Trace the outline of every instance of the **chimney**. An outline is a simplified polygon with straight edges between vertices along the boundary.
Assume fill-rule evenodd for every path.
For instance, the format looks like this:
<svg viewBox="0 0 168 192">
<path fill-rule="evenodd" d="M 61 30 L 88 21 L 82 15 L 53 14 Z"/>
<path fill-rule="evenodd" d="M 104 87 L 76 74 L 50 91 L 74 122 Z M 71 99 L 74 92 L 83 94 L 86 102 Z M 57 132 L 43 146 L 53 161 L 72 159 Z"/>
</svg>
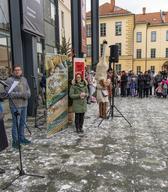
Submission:
<svg viewBox="0 0 168 192">
<path fill-rule="evenodd" d="M 166 21 L 166 13 L 164 12 L 163 11 L 161 15 L 162 19 L 162 23 L 165 23 Z"/>
<path fill-rule="evenodd" d="M 146 7 L 143 7 L 143 11 L 142 9 L 143 13 L 144 16 L 146 13 Z"/>
<path fill-rule="evenodd" d="M 115 0 L 111 0 L 111 6 L 114 11 L 115 5 Z"/>
</svg>

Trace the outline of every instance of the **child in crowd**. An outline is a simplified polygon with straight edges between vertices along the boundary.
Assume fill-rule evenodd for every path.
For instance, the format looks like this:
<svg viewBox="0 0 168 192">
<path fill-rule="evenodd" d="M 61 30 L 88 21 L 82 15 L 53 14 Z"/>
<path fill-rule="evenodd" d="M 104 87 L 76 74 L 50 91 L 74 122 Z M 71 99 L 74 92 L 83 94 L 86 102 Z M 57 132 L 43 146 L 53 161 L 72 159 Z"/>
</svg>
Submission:
<svg viewBox="0 0 168 192">
<path fill-rule="evenodd" d="M 159 99 L 162 95 L 163 88 L 162 87 L 162 83 L 158 83 L 158 85 L 156 89 L 155 88 L 155 92 L 158 98 L 159 96 Z"/>
<path fill-rule="evenodd" d="M 136 81 L 135 77 L 133 77 L 131 78 L 130 87 L 130 92 L 132 97 L 135 97 L 136 95 L 136 90 L 137 84 L 136 86 Z"/>
<path fill-rule="evenodd" d="M 163 90 L 162 93 L 164 98 L 166 98 L 168 93 L 168 81 L 167 77 L 164 77 L 163 81 L 162 79 L 162 86 Z"/>
</svg>

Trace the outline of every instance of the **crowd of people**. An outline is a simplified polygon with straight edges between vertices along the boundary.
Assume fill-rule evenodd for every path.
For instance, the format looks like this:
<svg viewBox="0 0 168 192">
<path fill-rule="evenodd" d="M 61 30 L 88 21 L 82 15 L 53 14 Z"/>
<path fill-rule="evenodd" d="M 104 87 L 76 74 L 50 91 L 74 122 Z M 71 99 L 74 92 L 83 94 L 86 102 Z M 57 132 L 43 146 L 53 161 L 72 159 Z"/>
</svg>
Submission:
<svg viewBox="0 0 168 192">
<path fill-rule="evenodd" d="M 127 73 L 124 71 L 119 72 L 114 74 L 114 78 L 115 96 L 128 97 L 136 97 L 143 98 L 151 96 L 161 97 L 166 98 L 168 94 L 168 74 L 165 72 L 159 72 L 155 74 L 151 71 L 150 70 L 143 72 L 145 73 L 139 72 L 136 76 L 132 70 Z M 95 74 L 92 70 L 91 72 L 87 74 L 86 79 L 88 81 L 89 87 L 88 86 L 90 95 L 89 99 L 88 104 L 91 102 L 96 102 L 95 97 L 93 100 L 93 95 L 94 95 L 93 91 L 96 91 L 96 87 L 95 78 L 94 79 Z M 109 94 L 111 96 L 113 77 L 113 72 L 110 68 L 107 72 L 107 79 L 110 79 L 111 83 L 109 88 L 108 86 Z"/>
<path fill-rule="evenodd" d="M 77 133 L 83 133 L 84 116 L 87 109 L 87 104 L 94 103 L 98 103 L 99 107 L 99 117 L 105 119 L 107 118 L 107 108 L 111 100 L 112 95 L 116 96 L 127 97 L 137 97 L 141 98 L 148 97 L 154 95 L 159 98 L 161 97 L 166 98 L 168 94 L 168 76 L 166 72 L 159 72 L 155 76 L 152 71 L 141 72 L 136 76 L 132 70 L 127 73 L 123 71 L 117 74 L 112 71 L 112 69 L 108 69 L 107 74 L 105 70 L 105 75 L 98 78 L 96 78 L 96 73 L 93 71 L 86 71 L 84 79 L 81 73 L 77 73 L 74 78 L 74 79 L 70 88 L 69 95 L 73 102 L 73 111 L 75 114 L 75 126 Z M 24 130 L 26 125 L 27 111 L 28 100 L 31 95 L 30 89 L 26 79 L 23 75 L 22 69 L 19 65 L 15 65 L 13 71 L 13 75 L 6 80 L 6 93 L 10 90 L 14 82 L 17 82 L 17 86 L 13 89 L 10 95 L 15 105 L 9 100 L 9 104 L 12 116 L 12 147 L 18 150 L 20 144 L 27 145 L 32 142 L 25 138 Z M 5 131 L 3 119 L 3 113 L 2 102 L 3 98 L 1 98 L 0 103 L 0 151 L 4 150 L 8 145 L 8 143 Z M 17 125 L 16 119 L 16 108 L 18 109 L 19 115 Z M 4 173 L 4 169 L 0 169 L 0 173 Z M 46 85 L 45 80 L 43 87 L 45 88 Z M 18 125 L 18 133 L 17 131 L 17 127 Z"/>
</svg>

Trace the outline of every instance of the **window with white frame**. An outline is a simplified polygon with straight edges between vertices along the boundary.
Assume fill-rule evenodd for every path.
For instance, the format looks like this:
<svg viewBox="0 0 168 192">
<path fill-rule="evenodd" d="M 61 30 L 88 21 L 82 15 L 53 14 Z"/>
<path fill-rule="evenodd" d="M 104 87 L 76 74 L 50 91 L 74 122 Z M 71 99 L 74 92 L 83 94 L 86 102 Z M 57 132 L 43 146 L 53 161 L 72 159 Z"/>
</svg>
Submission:
<svg viewBox="0 0 168 192">
<path fill-rule="evenodd" d="M 106 23 L 101 23 L 100 26 L 100 36 L 106 36 Z"/>
<path fill-rule="evenodd" d="M 155 71 L 155 66 L 151 66 L 150 68 L 154 75 Z"/>
<path fill-rule="evenodd" d="M 153 48 L 151 50 L 151 58 L 156 58 L 156 50 L 157 49 Z"/>
<path fill-rule="evenodd" d="M 116 74 L 117 73 L 121 72 L 121 64 L 115 64 L 116 68 L 115 66 L 116 70 Z"/>
<path fill-rule="evenodd" d="M 168 29 L 166 32 L 166 41 L 168 41 Z"/>
<path fill-rule="evenodd" d="M 115 22 L 115 35 L 117 36 L 121 36 L 122 34 L 122 22 Z"/>
<path fill-rule="evenodd" d="M 136 35 L 136 42 L 142 42 L 142 32 L 137 32 Z"/>
<path fill-rule="evenodd" d="M 138 75 L 141 71 L 141 66 L 137 66 L 137 73 Z"/>
<path fill-rule="evenodd" d="M 156 31 L 152 31 L 151 34 L 151 42 L 156 42 Z"/>
<path fill-rule="evenodd" d="M 137 49 L 136 52 L 136 57 L 137 59 L 141 59 L 142 57 L 142 50 L 141 49 Z"/>
<path fill-rule="evenodd" d="M 87 24 L 86 27 L 86 33 L 87 37 L 91 37 L 91 24 Z"/>
<path fill-rule="evenodd" d="M 91 45 L 89 45 L 91 44 L 87 45 L 87 57 L 91 57 Z"/>
<path fill-rule="evenodd" d="M 100 56 L 104 55 L 103 54 L 103 44 L 100 44 Z"/>
</svg>

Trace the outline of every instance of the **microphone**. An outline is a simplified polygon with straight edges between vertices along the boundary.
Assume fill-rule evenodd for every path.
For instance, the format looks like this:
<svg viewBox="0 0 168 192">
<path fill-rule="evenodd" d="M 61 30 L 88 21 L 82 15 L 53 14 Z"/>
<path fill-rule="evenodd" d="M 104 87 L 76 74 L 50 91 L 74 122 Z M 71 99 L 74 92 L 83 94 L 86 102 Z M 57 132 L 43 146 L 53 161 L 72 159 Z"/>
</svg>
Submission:
<svg viewBox="0 0 168 192">
<path fill-rule="evenodd" d="M 8 87 L 8 83 L 7 85 L 4 81 L 0 80 L 0 85 L 1 83 L 4 87 Z"/>
</svg>

